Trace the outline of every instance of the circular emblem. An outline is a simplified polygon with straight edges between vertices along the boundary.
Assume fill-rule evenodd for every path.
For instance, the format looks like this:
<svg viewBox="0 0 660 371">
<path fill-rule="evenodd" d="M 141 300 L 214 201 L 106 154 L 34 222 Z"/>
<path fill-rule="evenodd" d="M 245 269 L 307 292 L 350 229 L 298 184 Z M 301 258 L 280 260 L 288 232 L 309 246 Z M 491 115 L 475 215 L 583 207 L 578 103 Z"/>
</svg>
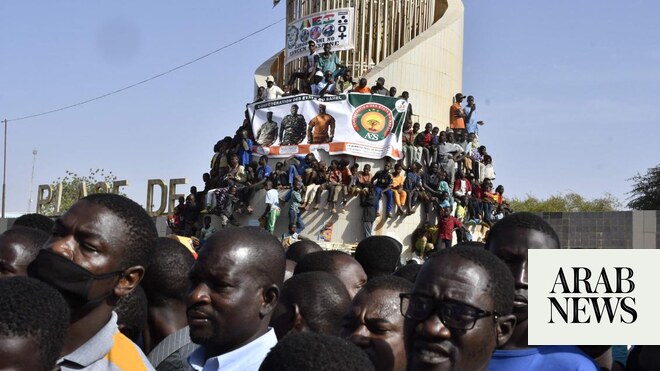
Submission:
<svg viewBox="0 0 660 371">
<path fill-rule="evenodd" d="M 319 26 L 315 26 L 308 32 L 310 32 L 310 36 L 309 37 L 314 40 L 316 40 L 320 38 L 322 33 L 321 29 Z"/>
<path fill-rule="evenodd" d="M 388 136 L 392 128 L 394 120 L 392 113 L 387 107 L 378 103 L 368 103 L 357 107 L 352 116 L 352 125 L 355 131 L 363 138 L 370 141 L 381 141 Z"/>
<path fill-rule="evenodd" d="M 307 29 L 303 29 L 300 33 L 300 41 L 303 43 L 307 43 L 307 42 L 309 38 L 309 30 Z"/>
<path fill-rule="evenodd" d="M 408 102 L 407 101 L 403 99 L 399 99 L 395 104 L 395 109 L 399 112 L 406 112 L 408 104 Z"/>
<path fill-rule="evenodd" d="M 287 30 L 287 47 L 292 49 L 295 45 L 297 41 L 299 33 L 298 29 L 294 26 L 290 26 Z"/>
<path fill-rule="evenodd" d="M 330 24 L 324 27 L 322 31 L 323 36 L 328 37 L 332 36 L 335 32 L 335 28 L 334 25 Z"/>
</svg>

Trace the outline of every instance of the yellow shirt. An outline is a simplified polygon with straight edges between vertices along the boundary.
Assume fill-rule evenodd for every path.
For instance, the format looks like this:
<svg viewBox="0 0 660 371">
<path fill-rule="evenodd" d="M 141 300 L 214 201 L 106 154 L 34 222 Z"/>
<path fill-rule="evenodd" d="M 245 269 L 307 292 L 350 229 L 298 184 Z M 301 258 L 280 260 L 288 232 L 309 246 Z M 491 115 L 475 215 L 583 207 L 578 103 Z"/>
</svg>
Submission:
<svg viewBox="0 0 660 371">
<path fill-rule="evenodd" d="M 400 172 L 398 176 L 392 176 L 393 181 L 392 184 L 392 189 L 397 189 L 401 187 L 402 187 L 403 183 L 404 183 L 405 177 L 403 174 L 403 172 Z"/>
</svg>

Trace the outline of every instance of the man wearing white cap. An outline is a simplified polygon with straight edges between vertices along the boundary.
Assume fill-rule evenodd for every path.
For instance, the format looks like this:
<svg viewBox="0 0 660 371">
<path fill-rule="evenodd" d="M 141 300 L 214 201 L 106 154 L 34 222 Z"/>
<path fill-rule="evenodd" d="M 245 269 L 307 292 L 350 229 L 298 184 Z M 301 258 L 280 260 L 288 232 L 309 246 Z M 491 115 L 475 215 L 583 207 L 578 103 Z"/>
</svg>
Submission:
<svg viewBox="0 0 660 371">
<path fill-rule="evenodd" d="M 277 99 L 282 97 L 284 93 L 284 91 L 274 83 L 274 79 L 272 75 L 269 75 L 266 79 L 267 88 L 264 91 L 263 100 L 267 101 L 270 100 Z"/>
<path fill-rule="evenodd" d="M 320 95 L 320 93 L 321 89 L 326 85 L 321 86 L 321 84 L 324 80 L 324 77 L 322 71 L 316 71 L 314 77 L 313 75 L 312 83 L 310 86 L 312 96 L 313 95 Z"/>
</svg>

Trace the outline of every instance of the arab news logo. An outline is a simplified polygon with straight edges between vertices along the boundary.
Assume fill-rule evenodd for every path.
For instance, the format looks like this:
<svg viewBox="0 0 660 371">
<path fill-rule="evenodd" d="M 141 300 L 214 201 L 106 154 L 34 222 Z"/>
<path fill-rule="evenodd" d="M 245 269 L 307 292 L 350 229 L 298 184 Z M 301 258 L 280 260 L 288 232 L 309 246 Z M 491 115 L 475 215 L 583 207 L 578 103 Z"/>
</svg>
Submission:
<svg viewBox="0 0 660 371">
<path fill-rule="evenodd" d="M 357 107 L 352 116 L 352 125 L 355 131 L 363 138 L 370 141 L 380 141 L 386 138 L 389 134 L 392 128 L 394 120 L 391 110 L 385 106 L 377 103 L 368 103 Z"/>
</svg>

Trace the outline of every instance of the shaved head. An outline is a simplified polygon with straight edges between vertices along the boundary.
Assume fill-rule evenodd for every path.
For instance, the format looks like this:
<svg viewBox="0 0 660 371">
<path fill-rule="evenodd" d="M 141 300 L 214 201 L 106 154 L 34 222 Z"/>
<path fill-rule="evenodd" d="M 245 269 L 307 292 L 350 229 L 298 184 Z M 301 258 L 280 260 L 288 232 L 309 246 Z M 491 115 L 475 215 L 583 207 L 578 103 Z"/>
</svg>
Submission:
<svg viewBox="0 0 660 371">
<path fill-rule="evenodd" d="M 298 262 L 306 255 L 315 252 L 319 251 L 323 251 L 320 245 L 313 241 L 307 240 L 302 240 L 294 243 L 289 246 L 286 252 L 286 258 L 293 261 Z"/>
<path fill-rule="evenodd" d="M 253 279 L 258 279 L 261 284 L 275 284 L 279 287 L 282 286 L 286 265 L 286 260 L 281 244 L 274 236 L 263 229 L 255 227 L 244 227 L 240 228 L 234 228 L 224 229 L 216 233 L 205 243 L 204 248 L 200 251 L 200 255 L 209 255 L 215 250 L 232 250 L 233 257 L 243 263 L 249 265 Z"/>
</svg>

